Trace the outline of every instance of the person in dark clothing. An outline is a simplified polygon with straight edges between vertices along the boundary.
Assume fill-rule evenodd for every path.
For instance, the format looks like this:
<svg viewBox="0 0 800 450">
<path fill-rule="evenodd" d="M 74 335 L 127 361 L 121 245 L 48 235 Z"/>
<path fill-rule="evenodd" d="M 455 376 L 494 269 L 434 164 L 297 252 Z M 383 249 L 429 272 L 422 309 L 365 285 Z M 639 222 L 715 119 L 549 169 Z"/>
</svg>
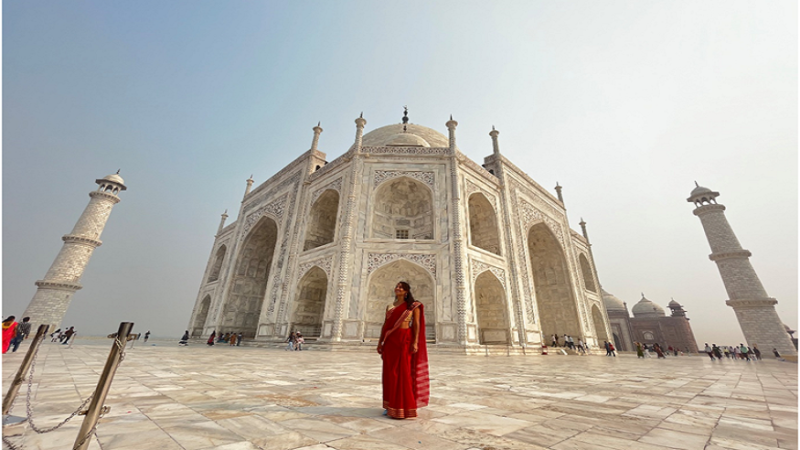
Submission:
<svg viewBox="0 0 800 450">
<path fill-rule="evenodd" d="M 187 329 L 179 342 L 179 345 L 184 345 L 184 346 L 188 345 L 189 335 L 189 333 Z"/>
<path fill-rule="evenodd" d="M 214 331 L 213 330 L 207 342 L 207 345 L 212 346 L 216 343 L 215 342 L 216 332 Z"/>
<path fill-rule="evenodd" d="M 67 345 L 75 333 L 74 327 L 71 326 L 64 334 L 65 338 L 62 344 L 63 345 Z"/>
<path fill-rule="evenodd" d="M 24 317 L 22 321 L 17 328 L 17 333 L 15 337 L 11 341 L 12 348 L 12 352 L 16 352 L 19 346 L 23 340 L 28 338 L 31 328 L 30 317 Z"/>
</svg>

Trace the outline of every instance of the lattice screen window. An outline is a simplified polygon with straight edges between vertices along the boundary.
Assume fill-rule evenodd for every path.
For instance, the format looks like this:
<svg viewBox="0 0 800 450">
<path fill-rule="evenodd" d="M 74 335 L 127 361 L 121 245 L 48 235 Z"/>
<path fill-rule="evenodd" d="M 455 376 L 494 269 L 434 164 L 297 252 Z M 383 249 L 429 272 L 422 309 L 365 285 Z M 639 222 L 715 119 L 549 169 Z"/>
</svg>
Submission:
<svg viewBox="0 0 800 450">
<path fill-rule="evenodd" d="M 409 231 L 407 230 L 396 230 L 396 239 L 408 239 L 409 237 Z"/>
</svg>

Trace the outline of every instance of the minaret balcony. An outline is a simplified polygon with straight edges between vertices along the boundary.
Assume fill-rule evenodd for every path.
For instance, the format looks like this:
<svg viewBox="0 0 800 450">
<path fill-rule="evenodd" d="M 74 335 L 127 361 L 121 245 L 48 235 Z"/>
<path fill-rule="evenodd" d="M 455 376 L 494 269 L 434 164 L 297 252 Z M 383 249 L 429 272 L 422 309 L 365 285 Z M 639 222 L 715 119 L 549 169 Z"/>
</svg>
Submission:
<svg viewBox="0 0 800 450">
<path fill-rule="evenodd" d="M 778 303 L 776 299 L 772 298 L 765 298 L 761 299 L 747 299 L 727 300 L 726 304 L 736 309 L 756 308 L 773 307 Z"/>
<path fill-rule="evenodd" d="M 41 288 L 51 289 L 55 289 L 71 291 L 76 291 L 82 289 L 82 285 L 78 283 L 67 282 L 63 281 L 53 281 L 39 280 L 35 282 L 35 285 Z"/>
<path fill-rule="evenodd" d="M 713 253 L 708 257 L 712 261 L 718 261 L 730 259 L 734 259 L 749 258 L 753 254 L 748 250 L 741 250 L 737 251 L 720 253 Z"/>
<path fill-rule="evenodd" d="M 87 245 L 94 247 L 98 247 L 102 245 L 102 241 L 82 236 L 72 235 L 63 235 L 62 240 L 66 243 L 75 243 Z"/>
</svg>

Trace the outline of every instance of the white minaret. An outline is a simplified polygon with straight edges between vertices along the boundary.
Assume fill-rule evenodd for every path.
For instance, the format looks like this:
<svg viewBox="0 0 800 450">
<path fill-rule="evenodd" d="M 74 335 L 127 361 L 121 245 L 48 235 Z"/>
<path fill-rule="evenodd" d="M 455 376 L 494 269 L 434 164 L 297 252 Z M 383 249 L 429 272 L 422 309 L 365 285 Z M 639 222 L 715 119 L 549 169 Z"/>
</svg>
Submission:
<svg viewBox="0 0 800 450">
<path fill-rule="evenodd" d="M 40 324 L 51 324 L 51 331 L 60 324 L 67 310 L 74 293 L 82 288 L 79 281 L 94 250 L 102 244 L 99 239 L 114 205 L 120 201 L 119 192 L 127 189 L 120 175 L 116 173 L 95 181 L 99 186 L 98 190 L 89 193 L 90 201 L 71 232 L 62 237 L 64 244 L 44 278 L 36 282 L 38 289 L 23 315 L 30 317 L 34 330 Z"/>
<path fill-rule="evenodd" d="M 762 353 L 769 354 L 775 347 L 782 355 L 798 355 L 775 309 L 776 300 L 768 296 L 749 260 L 751 252 L 742 248 L 724 214 L 725 206 L 715 201 L 719 193 L 698 185 L 687 200 L 695 204 L 694 214 L 700 218 L 712 251 L 709 258 L 717 264 L 720 273 L 729 298 L 726 303 L 734 309 L 748 346 L 758 345 Z"/>
</svg>

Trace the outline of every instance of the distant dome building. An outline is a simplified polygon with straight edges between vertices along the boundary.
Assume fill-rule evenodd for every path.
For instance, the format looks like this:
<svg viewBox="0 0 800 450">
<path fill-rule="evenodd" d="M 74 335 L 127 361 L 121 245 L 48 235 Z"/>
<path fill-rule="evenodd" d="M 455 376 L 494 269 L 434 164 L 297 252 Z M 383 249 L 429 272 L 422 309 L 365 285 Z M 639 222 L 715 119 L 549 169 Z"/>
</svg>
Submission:
<svg viewBox="0 0 800 450">
<path fill-rule="evenodd" d="M 625 303 L 606 291 L 602 289 L 603 299 L 605 304 L 615 346 L 622 351 L 634 351 L 634 342 L 641 342 L 647 344 L 657 343 L 666 349 L 671 346 L 685 352 L 698 352 L 697 344 L 688 319 L 682 306 L 673 299 L 668 305 L 671 311 L 671 316 L 666 316 L 664 308 L 643 296 L 631 310 L 633 317 L 629 316 Z"/>
<path fill-rule="evenodd" d="M 322 127 L 315 127 L 311 148 L 256 188 L 250 178 L 235 223 L 225 224 L 227 213 L 222 216 L 188 327 L 194 336 L 235 331 L 257 341 L 284 341 L 290 330 L 300 330 L 307 339 L 331 345 L 360 345 L 378 340 L 387 305 L 393 302 L 393 289 L 398 281 L 408 281 L 416 298 L 425 305 L 427 339 L 437 344 L 470 352 L 485 351 L 477 346 L 498 344 L 514 353 L 539 348 L 545 336 L 568 334 L 595 347 L 611 336 L 585 227 L 582 233 L 571 230 L 559 185 L 555 195 L 545 190 L 500 153 L 497 130 L 490 131 L 493 152 L 479 165 L 460 152 L 456 144 L 456 120 L 446 121 L 447 134 L 409 122 L 406 114 L 401 122 L 363 133 L 367 120 L 356 118 L 355 143 L 332 162 L 317 148 Z"/>
<path fill-rule="evenodd" d="M 642 293 L 642 297 L 638 303 L 631 310 L 635 318 L 656 318 L 665 317 L 665 312 L 663 308 L 648 299 Z"/>
</svg>

